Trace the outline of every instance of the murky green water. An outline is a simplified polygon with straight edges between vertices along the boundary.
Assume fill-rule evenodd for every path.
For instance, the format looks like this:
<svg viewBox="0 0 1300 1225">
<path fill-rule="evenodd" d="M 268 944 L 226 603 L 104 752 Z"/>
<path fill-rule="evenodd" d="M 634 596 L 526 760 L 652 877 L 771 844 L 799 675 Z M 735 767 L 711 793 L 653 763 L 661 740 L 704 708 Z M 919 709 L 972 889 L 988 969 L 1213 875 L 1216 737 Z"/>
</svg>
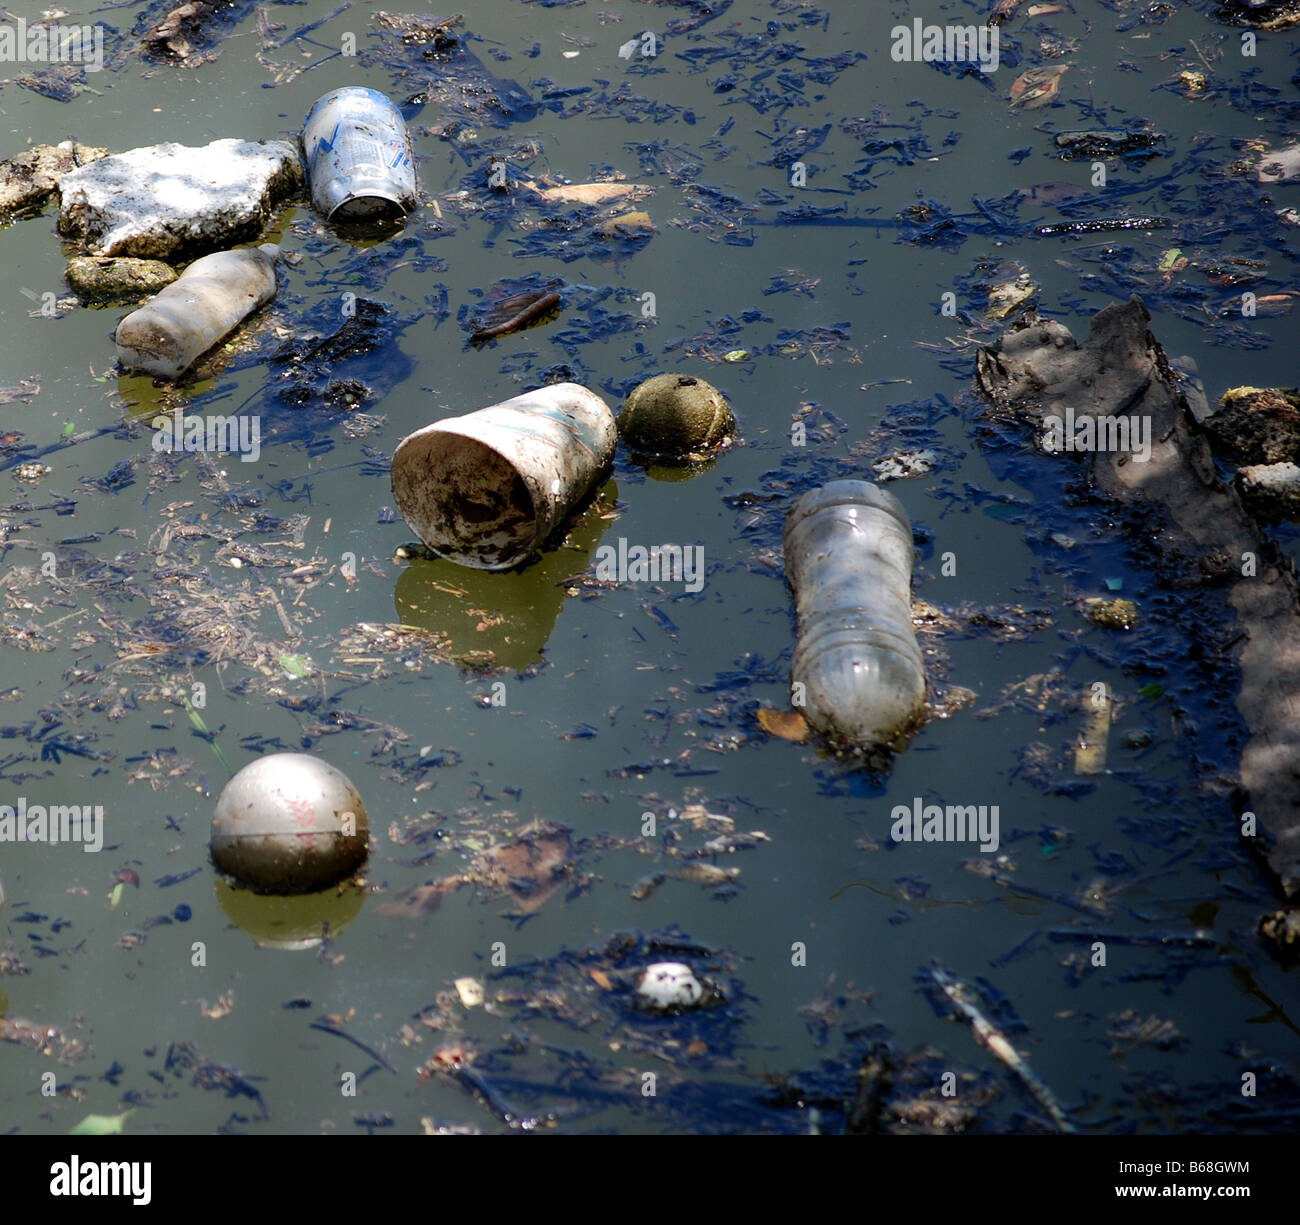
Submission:
<svg viewBox="0 0 1300 1225">
<path fill-rule="evenodd" d="M 1237 323 L 1264 347 L 1186 311 L 1154 266 L 1174 246 L 1199 268 L 1230 255 L 1267 260 L 1270 286 L 1294 287 L 1294 243 L 1273 224 L 1260 187 L 1223 173 L 1245 138 L 1279 139 L 1295 121 L 1294 40 L 1276 35 L 1243 60 L 1235 31 L 1188 7 L 1120 5 L 1008 23 L 999 71 L 986 78 L 890 60 L 890 6 L 737 2 L 675 35 L 704 5 L 492 3 L 462 27 L 483 66 L 526 89 L 540 109 L 509 126 L 464 122 L 437 100 L 410 118 L 426 206 L 395 240 L 359 250 L 299 206 L 276 225 L 294 262 L 254 331 L 261 348 L 187 391 L 189 412 L 261 412 L 265 447 L 258 463 L 154 454 L 146 421 L 172 400 L 141 378 L 116 378 L 110 334 L 122 310 L 73 309 L 46 319 L 25 291 L 66 293 L 53 210 L 0 230 L 0 387 L 38 378 L 40 393 L 3 411 L 29 448 L 126 422 L 42 457 L 51 470 L 36 486 L 0 472 L 5 542 L 2 802 L 103 804 L 108 847 L 3 846 L 3 939 L 29 972 L 0 978 L 8 1012 L 89 1044 L 79 1059 L 1 1045 L 0 1129 L 55 1133 L 134 1104 L 129 1132 L 356 1132 L 361 1117 L 495 1128 L 502 1121 L 448 1078 L 415 1076 L 443 1042 L 466 1041 L 529 1111 L 570 1110 L 568 1130 L 807 1130 L 809 1099 L 832 1131 L 866 1040 L 937 1049 L 932 1071 L 978 1072 L 962 1091 L 1000 1089 L 972 1125 L 996 1130 L 1034 1128 L 1037 1108 L 1012 1077 L 918 991 L 917 973 L 933 961 L 988 988 L 987 1005 L 1084 1130 L 1277 1130 L 1297 1110 L 1294 986 L 1253 937 L 1272 887 L 1240 844 L 1227 782 L 1240 743 L 1229 668 L 1185 661 L 1192 604 L 1158 587 L 1151 556 L 1039 458 L 977 442 L 968 335 L 995 336 L 969 283 L 980 261 L 1020 260 L 1040 288 L 1038 302 L 1082 337 L 1096 308 L 1142 291 L 1168 354 L 1193 356 L 1206 390 L 1295 382 L 1287 317 Z M 411 532 L 388 518 L 387 457 L 401 436 L 433 419 L 507 399 L 562 362 L 614 405 L 640 377 L 675 368 L 713 380 L 737 408 L 744 442 L 691 480 L 656 480 L 621 456 L 614 483 L 561 551 L 524 574 L 491 578 L 392 558 Z M 937 449 L 937 471 L 891 484 L 919 530 L 917 597 L 943 609 L 1044 609 L 1038 630 L 955 629 L 937 640 L 975 705 L 925 727 L 884 778 L 763 733 L 753 710 L 786 706 L 794 620 L 780 565 L 780 519 L 798 492 L 908 445 Z M 337 7 L 310 1 L 230 23 L 197 68 L 144 63 L 132 51 L 67 104 L 6 82 L 0 90 L 1 154 L 69 137 L 116 151 L 162 140 L 291 137 L 314 98 L 345 82 L 397 90 L 367 5 L 351 4 L 294 45 L 263 47 Z M 360 913 L 331 912 L 328 942 L 295 952 L 263 947 L 223 912 L 207 854 L 208 821 L 226 773 L 175 697 L 205 684 L 204 720 L 235 769 L 264 751 L 309 748 L 350 774 L 365 796 L 376 841 Z M 348 371 L 376 388 L 377 431 L 350 438 L 345 413 L 277 402 L 276 337 L 336 330 L 349 291 L 395 311 L 390 347 Z M 713 951 L 730 1002 L 708 1021 L 635 1019 L 624 979 L 564 954 L 670 928 Z M 400 891 L 463 870 L 471 855 L 540 817 L 574 831 L 572 870 L 524 922 L 519 899 L 466 886 L 414 919 L 376 913 Z M 483 190 L 489 153 L 514 154 L 513 174 L 584 182 L 613 172 L 654 188 L 648 244 L 593 242 L 587 213 L 567 246 L 537 208 Z M 703 545 L 706 587 L 580 587 L 592 547 L 618 539 Z M 924 801 L 999 806 L 1002 848 L 994 880 L 964 865 L 993 859 L 970 846 L 890 844 L 890 809 Z M 562 277 L 567 310 L 558 322 L 470 351 L 465 314 L 498 279 Z M 1165 214 L 1170 230 L 1035 239 L 1023 225 L 1062 214 L 1011 207 L 1009 192 L 1054 181 L 1097 193 L 1090 215 Z M 1089 163 L 1056 160 L 1049 131 L 1130 123 L 1144 117 L 1168 135 L 1170 154 L 1136 167 L 1111 162 L 1111 191 L 1091 188 Z M 306 678 L 243 662 L 217 631 L 171 634 L 168 615 L 213 583 L 246 601 L 230 618 L 315 667 Z M 169 519 L 266 545 L 298 537 L 307 580 L 277 566 L 231 566 L 210 535 L 172 543 L 176 603 L 151 607 L 152 554 Z M 462 641 L 492 640 L 511 669 L 475 672 L 407 651 L 338 645 L 359 624 L 395 623 L 403 615 Z M 740 873 L 722 888 L 671 877 L 642 901 L 631 887 L 724 829 L 684 818 L 694 804 L 770 839 L 715 861 Z M 1125 701 L 1101 776 L 1073 775 L 1078 695 L 1099 680 Z M 1144 611 L 1128 639 L 1088 624 L 1076 607 L 1112 578 Z M 1056 108 L 1009 109 L 1011 81 L 1038 63 L 1068 63 Z M 957 215 L 949 240 L 910 242 L 894 217 L 921 201 Z M 263 1102 L 196 1083 L 181 1044 L 249 1078 Z M 109 61 L 167 7 L 110 9 Z M 429 1006 L 468 975 L 485 981 L 491 1009 Z M 1007 686 L 1056 669 L 1049 696 L 997 707 Z M 311 1022 L 326 1014 L 390 1061 L 397 1075 Z M 647 28 L 664 35 L 657 56 L 620 58 L 618 47 Z M 1211 61 L 1213 89 L 1191 98 L 1168 82 Z M 486 624 L 500 607 L 528 609 L 506 643 Z M 781 224 L 782 209 L 842 209 L 817 224 Z M 926 19 L 982 23 L 984 10 L 960 4 Z M 1206 948 L 1124 941 L 1201 932 Z M 767 1076 L 787 1076 L 797 1092 L 760 1102 Z M 1078 44 L 1056 60 L 1038 53 L 1051 31 Z M 363 54 L 315 66 L 351 32 Z M 23 579 L 54 548 L 62 577 Z M 807 164 L 807 187 L 789 185 L 790 150 Z M 939 313 L 950 289 L 970 324 Z M 1105 968 L 1088 964 L 1097 937 L 1109 941 Z M 1242 1073 L 1259 1073 L 1259 1096 L 1242 1098 Z M 808 446 L 790 445 L 794 419 L 807 422 Z M 110 904 L 119 869 L 139 876 Z M 121 558 L 117 584 L 91 566 Z M 288 521 L 257 534 L 255 513 Z"/>
</svg>

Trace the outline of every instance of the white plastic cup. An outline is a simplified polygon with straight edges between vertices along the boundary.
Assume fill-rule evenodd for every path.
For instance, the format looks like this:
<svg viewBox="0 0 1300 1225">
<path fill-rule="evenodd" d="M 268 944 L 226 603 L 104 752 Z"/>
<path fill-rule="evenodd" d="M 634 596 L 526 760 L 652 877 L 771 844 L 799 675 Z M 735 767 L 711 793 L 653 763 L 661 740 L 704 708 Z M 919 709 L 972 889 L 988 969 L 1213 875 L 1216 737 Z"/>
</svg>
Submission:
<svg viewBox="0 0 1300 1225">
<path fill-rule="evenodd" d="M 575 383 L 552 384 L 466 415 L 441 420 L 403 438 L 392 455 L 392 488 L 397 507 L 410 527 L 436 555 L 460 564 L 484 570 L 508 570 L 529 558 L 611 471 L 618 431 L 612 411 L 598 395 Z"/>
<path fill-rule="evenodd" d="M 893 495 L 870 482 L 842 479 L 804 494 L 788 514 L 782 536 L 786 574 L 795 595 L 798 627 L 791 682 L 803 685 L 804 717 L 813 728 L 855 748 L 894 742 L 914 726 L 925 708 L 926 688 L 924 664 L 911 621 L 910 588 L 914 556 L 911 528 L 904 509 Z"/>
</svg>

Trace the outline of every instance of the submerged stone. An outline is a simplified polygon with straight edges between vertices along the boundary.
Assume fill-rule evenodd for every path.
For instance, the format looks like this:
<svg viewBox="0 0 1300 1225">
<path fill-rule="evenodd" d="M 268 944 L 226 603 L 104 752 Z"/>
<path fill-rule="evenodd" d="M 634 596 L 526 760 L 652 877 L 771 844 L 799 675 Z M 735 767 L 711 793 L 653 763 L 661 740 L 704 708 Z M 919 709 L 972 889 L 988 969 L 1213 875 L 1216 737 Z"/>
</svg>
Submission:
<svg viewBox="0 0 1300 1225">
<path fill-rule="evenodd" d="M 40 206 L 59 186 L 61 178 L 70 172 L 107 156 L 106 149 L 75 144 L 66 140 L 58 146 L 38 145 L 0 163 L 0 218 Z"/>
<path fill-rule="evenodd" d="M 135 299 L 157 293 L 177 279 L 177 272 L 165 262 L 125 257 L 94 257 L 78 256 L 70 259 L 65 273 L 68 282 L 83 298 L 100 301 L 114 301 L 124 299 Z"/>
</svg>

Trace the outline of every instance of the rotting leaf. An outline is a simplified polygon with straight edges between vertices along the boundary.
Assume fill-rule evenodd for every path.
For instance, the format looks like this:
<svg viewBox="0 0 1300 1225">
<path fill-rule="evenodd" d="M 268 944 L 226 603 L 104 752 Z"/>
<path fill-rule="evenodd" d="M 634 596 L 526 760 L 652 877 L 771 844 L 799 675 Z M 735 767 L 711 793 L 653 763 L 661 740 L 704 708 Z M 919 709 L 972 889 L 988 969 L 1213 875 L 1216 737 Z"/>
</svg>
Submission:
<svg viewBox="0 0 1300 1225">
<path fill-rule="evenodd" d="M 632 197 L 639 198 L 652 190 L 641 185 L 623 182 L 585 183 L 544 187 L 531 180 L 524 180 L 522 185 L 548 202 L 590 205 L 598 205 Z"/>
<path fill-rule="evenodd" d="M 798 711 L 782 710 L 760 707 L 755 713 L 760 724 L 767 733 L 789 741 L 800 742 L 807 738 L 809 729 L 805 719 Z"/>
<path fill-rule="evenodd" d="M 607 238 L 640 239 L 647 239 L 654 234 L 655 229 L 649 214 L 643 210 L 634 210 L 606 220 L 598 228 L 598 233 Z"/>
<path fill-rule="evenodd" d="M 16 401 L 29 402 L 40 392 L 40 383 L 36 377 L 22 378 L 17 386 L 0 387 L 0 404 L 6 404 Z"/>
<path fill-rule="evenodd" d="M 297 678 L 304 678 L 310 676 L 314 670 L 311 660 L 307 656 L 284 653 L 279 656 L 278 663 L 287 675 Z"/>
<path fill-rule="evenodd" d="M 538 820 L 525 827 L 513 840 L 489 847 L 477 854 L 464 872 L 405 890 L 392 901 L 378 907 L 376 913 L 385 917 L 413 918 L 438 910 L 443 897 L 466 884 L 474 884 L 511 898 L 521 914 L 533 914 L 570 876 L 573 848 L 570 830 L 553 822 Z"/>
<path fill-rule="evenodd" d="M 222 994 L 214 1005 L 208 1005 L 206 999 L 200 1001 L 200 1010 L 202 1015 L 210 1019 L 221 1019 L 233 1012 L 234 1004 L 233 992 L 227 992 Z"/>
<path fill-rule="evenodd" d="M 1040 108 L 1047 105 L 1057 97 L 1062 76 L 1068 71 L 1068 66 L 1061 65 L 1044 68 L 1037 68 L 1028 70 L 1015 80 L 1010 91 L 1010 101 L 1013 106 L 1018 105 L 1027 110 Z"/>
</svg>

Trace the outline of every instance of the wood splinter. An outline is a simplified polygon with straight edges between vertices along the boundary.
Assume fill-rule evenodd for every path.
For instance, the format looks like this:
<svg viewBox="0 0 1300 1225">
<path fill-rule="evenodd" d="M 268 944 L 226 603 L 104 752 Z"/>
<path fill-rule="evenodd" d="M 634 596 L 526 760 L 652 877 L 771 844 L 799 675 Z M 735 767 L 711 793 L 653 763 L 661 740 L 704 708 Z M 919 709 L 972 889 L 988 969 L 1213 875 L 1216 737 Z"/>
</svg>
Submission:
<svg viewBox="0 0 1300 1225">
<path fill-rule="evenodd" d="M 521 309 L 501 323 L 475 331 L 470 337 L 470 344 L 477 344 L 506 335 L 520 329 L 543 316 L 559 305 L 561 300 L 558 294 L 551 292 L 532 299 Z"/>
</svg>

